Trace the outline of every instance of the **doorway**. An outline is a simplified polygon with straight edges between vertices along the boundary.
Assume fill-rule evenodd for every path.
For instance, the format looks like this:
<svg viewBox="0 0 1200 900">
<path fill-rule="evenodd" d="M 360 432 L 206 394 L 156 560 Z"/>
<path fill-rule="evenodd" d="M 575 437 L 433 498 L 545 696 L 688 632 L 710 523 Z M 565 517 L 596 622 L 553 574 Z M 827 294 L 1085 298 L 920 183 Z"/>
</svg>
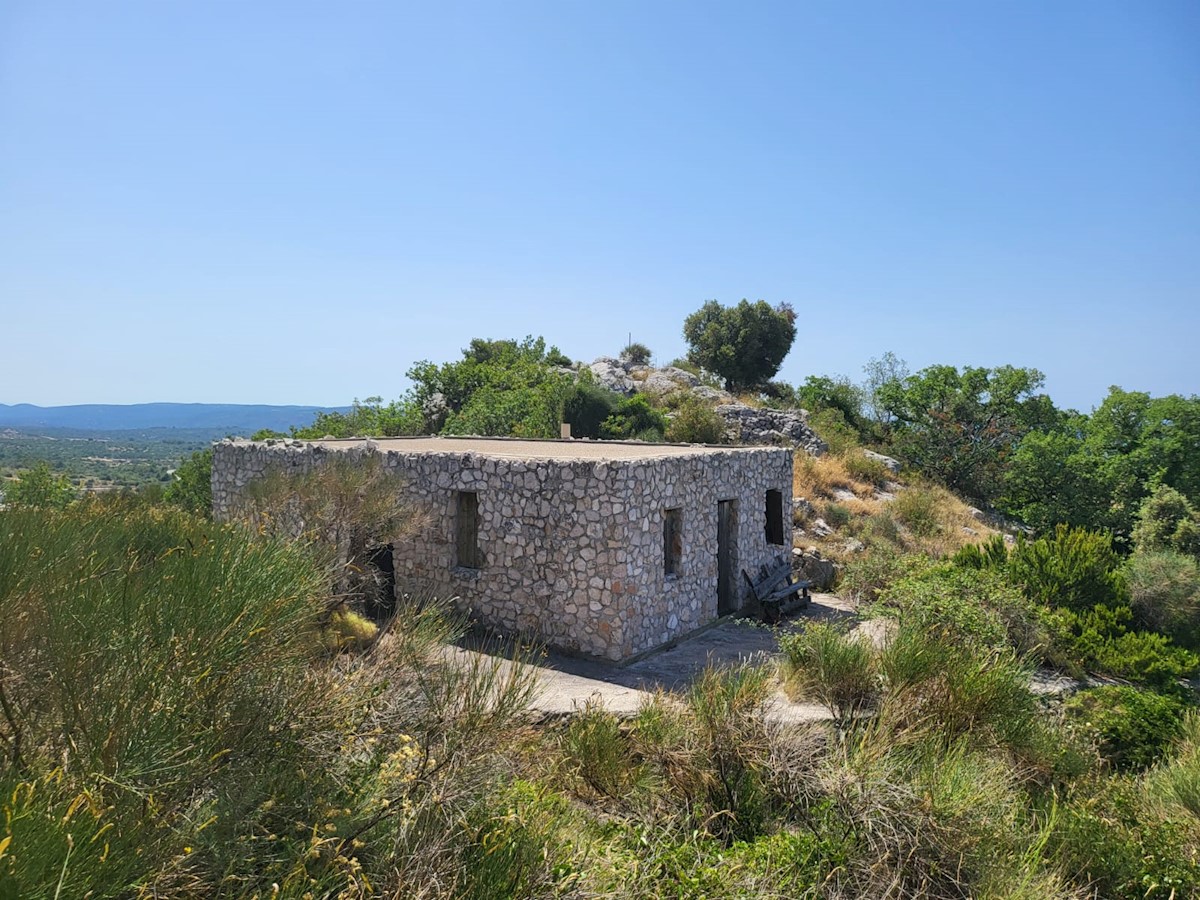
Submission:
<svg viewBox="0 0 1200 900">
<path fill-rule="evenodd" d="M 718 616 L 728 615 L 737 609 L 737 573 L 738 569 L 737 552 L 737 529 L 738 509 L 736 500 L 722 500 L 717 503 L 717 612 Z"/>
</svg>

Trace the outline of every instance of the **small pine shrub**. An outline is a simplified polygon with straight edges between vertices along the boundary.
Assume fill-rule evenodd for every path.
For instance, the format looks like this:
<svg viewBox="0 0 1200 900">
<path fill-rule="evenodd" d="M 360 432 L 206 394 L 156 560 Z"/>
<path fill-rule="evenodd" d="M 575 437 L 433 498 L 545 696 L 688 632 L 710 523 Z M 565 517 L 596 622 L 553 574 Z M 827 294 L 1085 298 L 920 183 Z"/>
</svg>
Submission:
<svg viewBox="0 0 1200 900">
<path fill-rule="evenodd" d="M 1109 685 L 1078 692 L 1065 702 L 1064 710 L 1070 721 L 1096 744 L 1103 758 L 1115 769 L 1125 771 L 1143 770 L 1159 760 L 1182 733 L 1183 719 L 1188 707 L 1178 696 L 1166 695 L 1127 686 Z"/>
<path fill-rule="evenodd" d="M 1179 680 L 1193 676 L 1200 667 L 1200 657 L 1175 645 L 1165 635 L 1128 630 L 1133 616 L 1128 607 L 1109 607 L 1098 605 L 1089 611 L 1058 610 L 1048 616 L 1057 663 L 1076 669 L 1110 675 L 1161 689 L 1172 689 Z"/>
<path fill-rule="evenodd" d="M 952 562 L 957 566 L 979 570 L 985 569 L 1003 572 L 1007 569 L 1009 553 L 1007 545 L 1002 535 L 996 534 L 980 544 L 966 544 L 957 551 L 952 558 Z"/>
<path fill-rule="evenodd" d="M 1052 536 L 1043 537 L 1031 542 L 1020 539 L 1009 556 L 1009 577 L 1023 588 L 1032 599 L 1049 606 L 1084 611 L 1098 605 L 1114 607 L 1124 605 L 1127 600 L 1127 591 L 1120 569 L 1121 559 L 1113 549 L 1111 537 L 1102 533 L 1060 525 Z"/>
<path fill-rule="evenodd" d="M 1135 626 L 1164 633 L 1177 643 L 1190 649 L 1200 649 L 1200 564 L 1192 557 L 1169 551 L 1146 551 L 1138 550 L 1127 561 L 1124 568 L 1124 577 L 1129 590 Z"/>
<path fill-rule="evenodd" d="M 632 365 L 649 365 L 652 357 L 652 351 L 644 344 L 638 342 L 634 342 L 629 344 L 621 350 L 620 357 L 621 360 Z"/>
<path fill-rule="evenodd" d="M 714 409 L 699 398 L 689 394 L 678 403 L 667 428 L 666 439 L 671 442 L 713 444 L 725 443 L 728 439 L 726 423 Z"/>
</svg>

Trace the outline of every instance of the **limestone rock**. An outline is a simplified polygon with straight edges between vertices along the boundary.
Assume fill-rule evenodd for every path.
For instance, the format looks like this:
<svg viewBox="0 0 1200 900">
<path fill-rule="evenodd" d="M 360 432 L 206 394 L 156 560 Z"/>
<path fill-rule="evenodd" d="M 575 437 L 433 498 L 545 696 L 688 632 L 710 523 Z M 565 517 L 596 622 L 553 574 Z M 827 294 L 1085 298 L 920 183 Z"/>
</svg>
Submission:
<svg viewBox="0 0 1200 900">
<path fill-rule="evenodd" d="M 901 468 L 901 463 L 892 457 L 869 450 L 864 450 L 861 452 L 868 458 L 876 460 L 884 464 L 885 467 L 894 474 L 899 472 Z"/>
<path fill-rule="evenodd" d="M 740 403 L 726 403 L 715 407 L 715 411 L 724 419 L 731 430 L 742 444 L 788 444 L 803 449 L 813 456 L 820 456 L 829 448 L 809 427 L 805 416 L 797 412 L 750 407 Z"/>
<path fill-rule="evenodd" d="M 732 402 L 734 398 L 728 392 L 705 385 L 697 385 L 691 388 L 691 393 L 702 400 L 709 402 L 724 404 Z"/>
<path fill-rule="evenodd" d="M 634 391 L 634 382 L 619 362 L 613 359 L 603 357 L 594 361 L 589 368 L 598 383 L 609 390 L 630 396 Z"/>
<path fill-rule="evenodd" d="M 811 589 L 818 591 L 828 591 L 836 582 L 838 575 L 838 566 L 830 560 L 823 558 L 815 548 L 810 548 L 809 552 L 802 552 L 798 549 L 793 552 L 793 570 L 802 578 L 811 582 Z"/>
</svg>

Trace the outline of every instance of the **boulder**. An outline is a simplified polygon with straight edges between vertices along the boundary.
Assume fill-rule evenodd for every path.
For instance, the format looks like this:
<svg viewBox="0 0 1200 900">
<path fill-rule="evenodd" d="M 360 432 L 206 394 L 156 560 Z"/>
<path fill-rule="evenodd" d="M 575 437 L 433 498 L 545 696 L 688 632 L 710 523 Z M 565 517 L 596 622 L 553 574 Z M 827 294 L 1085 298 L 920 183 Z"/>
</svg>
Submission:
<svg viewBox="0 0 1200 900">
<path fill-rule="evenodd" d="M 899 472 L 901 468 L 901 463 L 892 457 L 869 450 L 862 450 L 864 457 L 876 460 L 884 464 L 885 467 L 894 474 Z"/>
<path fill-rule="evenodd" d="M 695 396 L 705 401 L 710 402 L 724 404 L 732 402 L 734 398 L 728 392 L 705 385 L 698 385 L 691 388 L 691 393 Z"/>
<path fill-rule="evenodd" d="M 622 394 L 629 395 L 634 392 L 634 382 L 620 363 L 614 359 L 602 357 L 594 361 L 589 367 L 598 384 L 609 390 Z"/>
<path fill-rule="evenodd" d="M 807 553 L 798 549 L 793 551 L 792 569 L 799 577 L 809 581 L 811 589 L 822 592 L 830 590 L 836 582 L 839 572 L 839 567 L 830 560 L 823 558 L 815 548 L 811 548 Z"/>
<path fill-rule="evenodd" d="M 639 389 L 646 394 L 657 395 L 664 395 L 685 388 L 686 386 L 668 376 L 665 371 L 657 370 L 652 372 L 639 384 Z"/>
<path fill-rule="evenodd" d="M 730 430 L 742 444 L 788 444 L 803 449 L 811 455 L 820 457 L 829 447 L 808 426 L 805 416 L 797 412 L 750 407 L 740 403 L 727 403 L 716 406 L 715 410 L 725 421 Z"/>
</svg>

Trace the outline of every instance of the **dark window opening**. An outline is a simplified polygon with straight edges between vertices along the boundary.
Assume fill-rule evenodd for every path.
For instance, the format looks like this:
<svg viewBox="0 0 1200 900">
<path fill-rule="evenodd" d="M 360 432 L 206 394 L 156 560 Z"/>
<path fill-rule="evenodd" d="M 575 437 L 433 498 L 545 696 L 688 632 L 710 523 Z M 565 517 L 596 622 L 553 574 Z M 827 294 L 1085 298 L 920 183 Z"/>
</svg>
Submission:
<svg viewBox="0 0 1200 900">
<path fill-rule="evenodd" d="M 479 519 L 477 492 L 457 492 L 455 524 L 456 534 L 456 564 L 461 567 L 475 569 L 481 568 L 483 555 L 479 552 L 478 543 Z"/>
<path fill-rule="evenodd" d="M 680 575 L 683 545 L 681 508 L 665 509 L 663 524 L 664 571 L 667 576 Z"/>
<path fill-rule="evenodd" d="M 376 621 L 385 621 L 395 612 L 396 579 L 394 565 L 393 544 L 386 544 L 373 549 L 370 553 L 368 571 L 372 584 L 365 598 L 365 610 L 370 617 Z"/>
<path fill-rule="evenodd" d="M 767 490 L 765 505 L 765 526 L 766 540 L 769 544 L 778 545 L 784 545 L 783 493 L 778 490 Z"/>
</svg>

